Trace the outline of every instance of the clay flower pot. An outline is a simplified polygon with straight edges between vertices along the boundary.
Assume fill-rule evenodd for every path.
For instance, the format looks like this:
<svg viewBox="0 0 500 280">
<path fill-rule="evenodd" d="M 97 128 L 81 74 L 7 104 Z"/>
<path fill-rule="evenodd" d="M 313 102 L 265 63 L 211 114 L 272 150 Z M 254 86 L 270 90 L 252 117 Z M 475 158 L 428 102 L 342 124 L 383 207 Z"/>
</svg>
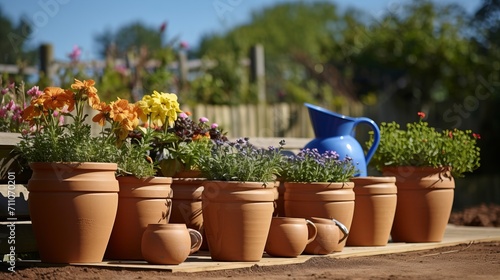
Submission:
<svg viewBox="0 0 500 280">
<path fill-rule="evenodd" d="M 113 259 L 142 260 L 141 243 L 142 236 L 148 225 L 158 223 L 167 223 L 171 205 L 171 192 L 170 185 L 172 182 L 172 177 L 153 177 L 140 179 L 133 176 L 124 176 L 122 177 L 117 177 L 120 189 L 119 196 L 118 210 L 112 232 L 106 252 L 106 258 Z"/>
<path fill-rule="evenodd" d="M 284 195 L 285 205 L 285 215 L 288 217 L 297 217 L 309 219 L 311 217 L 317 217 L 337 220 L 344 225 L 349 231 L 351 225 L 354 213 L 354 205 L 355 194 L 353 190 L 354 183 L 350 182 L 338 183 L 305 183 L 285 182 L 285 191 Z M 337 245 L 334 251 L 341 252 L 345 246 L 345 240 Z"/>
<path fill-rule="evenodd" d="M 201 246 L 203 239 L 201 233 L 193 229 L 187 228 L 185 224 L 149 224 L 143 234 L 141 241 L 141 249 L 143 257 L 148 263 L 166 265 L 176 265 L 185 261 L 189 255 L 197 251 Z"/>
<path fill-rule="evenodd" d="M 382 173 L 386 176 L 395 176 L 397 188 L 397 205 L 393 224 L 391 232 L 392 241 L 397 242 L 440 242 L 442 239 L 451 214 L 454 196 L 454 191 L 455 183 L 449 168 L 439 168 L 417 167 L 403 167 L 385 168 Z"/>
<path fill-rule="evenodd" d="M 316 236 L 317 232 L 316 226 L 311 221 L 301 218 L 277 217 L 273 217 L 270 228 L 265 248 L 266 253 L 271 256 L 282 257 L 297 257 L 302 253 L 307 245 L 313 241 Z"/>
<path fill-rule="evenodd" d="M 212 259 L 220 261 L 239 261 L 254 262 L 262 259 L 274 209 L 273 205 L 275 194 L 273 190 L 274 185 L 267 185 L 257 182 L 211 181 L 207 180 L 204 184 L 204 190 L 202 196 L 204 227 L 210 253 Z"/>
<path fill-rule="evenodd" d="M 117 211 L 119 186 L 114 174 L 118 166 L 113 163 L 95 163 L 86 162 L 82 163 L 35 163 L 29 164 L 34 173 L 28 183 L 29 197 L 28 201 L 31 220 L 41 261 L 51 263 L 84 263 L 102 262 L 103 258 L 113 227 Z"/>
<path fill-rule="evenodd" d="M 355 177 L 350 180 L 354 182 L 355 202 L 355 209 L 349 237 L 347 241 L 347 246 L 384 246 L 388 243 L 396 209 L 397 199 L 397 195 L 396 178 L 392 176 L 390 177 L 378 177 L 371 176 L 367 177 Z"/>
</svg>

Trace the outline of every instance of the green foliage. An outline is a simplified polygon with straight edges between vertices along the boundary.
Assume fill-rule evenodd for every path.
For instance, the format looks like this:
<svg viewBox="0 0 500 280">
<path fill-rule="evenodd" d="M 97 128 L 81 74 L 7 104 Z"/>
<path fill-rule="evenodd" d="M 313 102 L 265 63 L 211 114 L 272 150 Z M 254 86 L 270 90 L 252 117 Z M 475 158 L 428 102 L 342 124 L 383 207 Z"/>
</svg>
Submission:
<svg viewBox="0 0 500 280">
<path fill-rule="evenodd" d="M 452 175 L 458 178 L 463 177 L 465 172 L 471 172 L 480 167 L 480 149 L 477 145 L 476 139 L 480 137 L 469 130 L 462 131 L 457 129 L 438 131 L 434 128 L 429 126 L 428 123 L 422 120 L 423 114 L 417 123 L 408 123 L 405 130 L 400 128 L 400 125 L 394 122 L 388 123 L 383 122 L 380 126 L 380 143 L 376 152 L 369 163 L 381 171 L 384 167 L 395 166 L 412 166 L 435 167 L 451 167 Z M 370 138 L 366 144 L 370 148 L 374 140 L 373 132 L 370 132 Z"/>
<path fill-rule="evenodd" d="M 319 153 L 317 149 L 303 149 L 296 155 L 286 157 L 282 166 L 283 170 L 281 177 L 284 181 L 291 182 L 305 182 L 309 183 L 314 182 L 348 182 L 354 175 L 357 171 L 351 157 L 347 157 L 341 160 L 335 151 L 327 151 L 323 153 Z"/>
<path fill-rule="evenodd" d="M 161 48 L 161 34 L 157 28 L 150 27 L 140 22 L 133 22 L 120 28 L 115 32 L 107 30 L 95 36 L 95 40 L 99 47 L 101 56 L 105 58 L 110 47 L 110 46 L 114 46 L 116 52 L 116 56 L 121 57 L 125 57 L 129 51 L 138 51 L 139 49 L 144 47 L 150 50 L 157 50 Z"/>
<path fill-rule="evenodd" d="M 281 171 L 281 165 L 283 156 L 281 153 L 282 147 L 285 143 L 283 139 L 278 148 L 270 147 L 267 149 L 257 148 L 248 142 L 248 139 L 239 139 L 235 142 L 225 142 L 217 141 L 213 147 L 211 154 L 205 156 L 200 159 L 200 168 L 203 177 L 209 180 L 231 181 L 252 182 L 261 182 L 266 183 L 273 182 Z"/>
<path fill-rule="evenodd" d="M 218 127 L 216 123 L 209 124 L 207 119 L 203 117 L 197 122 L 193 121 L 186 113 L 181 113 L 175 121 L 174 126 L 156 134 L 154 141 L 155 161 L 160 164 L 162 176 L 175 176 L 176 173 L 186 171 L 199 171 L 202 158 L 210 155 L 212 150 L 213 142 L 218 141 L 224 142 L 228 140 L 223 132 Z"/>
</svg>

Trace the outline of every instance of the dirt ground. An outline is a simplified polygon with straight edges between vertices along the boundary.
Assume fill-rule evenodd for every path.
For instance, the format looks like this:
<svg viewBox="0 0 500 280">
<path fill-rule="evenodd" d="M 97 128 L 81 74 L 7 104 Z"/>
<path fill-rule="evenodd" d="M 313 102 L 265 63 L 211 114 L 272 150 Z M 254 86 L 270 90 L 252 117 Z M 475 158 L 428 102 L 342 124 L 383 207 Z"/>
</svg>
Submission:
<svg viewBox="0 0 500 280">
<path fill-rule="evenodd" d="M 174 273 L 152 270 L 139 270 L 113 269 L 73 266 L 45 267 L 16 267 L 16 273 L 6 272 L 6 267 L 2 267 L 1 279 L 158 279 L 286 279 L 344 279 L 348 280 L 363 279 L 499 279 L 500 271 L 500 242 L 489 242 L 486 243 L 463 244 L 456 246 L 413 252 L 354 258 L 336 259 L 325 257 L 315 257 L 302 264 L 266 267 L 255 265 L 249 268 L 196 273 Z M 481 205 L 452 213 L 450 223 L 459 225 L 478 226 L 500 226 L 500 205 Z"/>
</svg>

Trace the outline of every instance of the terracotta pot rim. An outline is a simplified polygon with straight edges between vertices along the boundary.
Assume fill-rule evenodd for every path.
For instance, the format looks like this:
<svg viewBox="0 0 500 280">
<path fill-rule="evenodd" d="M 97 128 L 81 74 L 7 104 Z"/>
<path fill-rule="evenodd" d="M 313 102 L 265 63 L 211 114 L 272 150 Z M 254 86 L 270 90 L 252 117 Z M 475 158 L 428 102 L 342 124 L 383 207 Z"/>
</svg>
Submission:
<svg viewBox="0 0 500 280">
<path fill-rule="evenodd" d="M 39 168 L 45 166 L 69 166 L 73 168 L 82 169 L 91 169 L 112 170 L 117 170 L 117 163 L 105 162 L 31 162 L 33 163 L 29 163 L 29 165 L 32 169 L 35 168 Z"/>
<path fill-rule="evenodd" d="M 366 176 L 362 177 L 354 177 L 350 179 L 350 180 L 356 184 L 356 181 L 358 181 L 358 183 L 364 183 L 372 181 L 374 182 L 381 183 L 379 182 L 387 183 L 391 183 L 396 182 L 396 177 L 394 176 Z"/>
<path fill-rule="evenodd" d="M 174 178 L 170 177 L 155 176 L 139 178 L 131 175 L 128 176 L 116 176 L 117 180 L 122 181 L 134 180 L 135 181 L 141 181 L 145 183 L 160 184 L 171 184 Z"/>
<path fill-rule="evenodd" d="M 277 187 L 274 182 L 268 182 L 267 184 L 262 182 L 249 182 L 235 181 L 231 181 L 211 180 L 208 179 L 204 181 L 203 186 L 210 185 L 220 185 L 224 187 L 230 186 L 232 187 L 236 186 L 244 188 L 249 188 L 268 189 L 272 189 Z"/>
</svg>

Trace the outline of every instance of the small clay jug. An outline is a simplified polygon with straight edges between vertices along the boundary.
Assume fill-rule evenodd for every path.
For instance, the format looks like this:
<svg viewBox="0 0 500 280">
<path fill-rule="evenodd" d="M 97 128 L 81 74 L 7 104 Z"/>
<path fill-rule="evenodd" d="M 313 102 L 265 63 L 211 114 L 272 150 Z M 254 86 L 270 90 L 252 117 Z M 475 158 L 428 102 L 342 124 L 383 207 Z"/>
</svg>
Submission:
<svg viewBox="0 0 500 280">
<path fill-rule="evenodd" d="M 334 219 L 321 218 L 317 217 L 311 217 L 309 220 L 314 223 L 317 229 L 317 234 L 314 240 L 305 247 L 304 253 L 311 254 L 321 255 L 325 255 L 330 254 L 337 251 L 342 251 L 339 248 L 339 244 L 347 238 L 349 233 L 348 229 L 344 225 L 338 221 Z"/>
<path fill-rule="evenodd" d="M 316 236 L 317 232 L 316 226 L 309 220 L 302 218 L 278 217 L 273 217 L 271 223 L 270 229 L 265 248 L 266 253 L 271 256 L 280 257 L 296 257 L 300 255 L 308 244 L 313 241 Z"/>
<path fill-rule="evenodd" d="M 187 228 L 185 224 L 148 224 L 148 225 L 142 237 L 141 248 L 143 257 L 149 264 L 176 265 L 185 261 L 189 255 L 199 250 L 203 240 L 202 235 L 197 231 L 193 229 Z"/>
</svg>

